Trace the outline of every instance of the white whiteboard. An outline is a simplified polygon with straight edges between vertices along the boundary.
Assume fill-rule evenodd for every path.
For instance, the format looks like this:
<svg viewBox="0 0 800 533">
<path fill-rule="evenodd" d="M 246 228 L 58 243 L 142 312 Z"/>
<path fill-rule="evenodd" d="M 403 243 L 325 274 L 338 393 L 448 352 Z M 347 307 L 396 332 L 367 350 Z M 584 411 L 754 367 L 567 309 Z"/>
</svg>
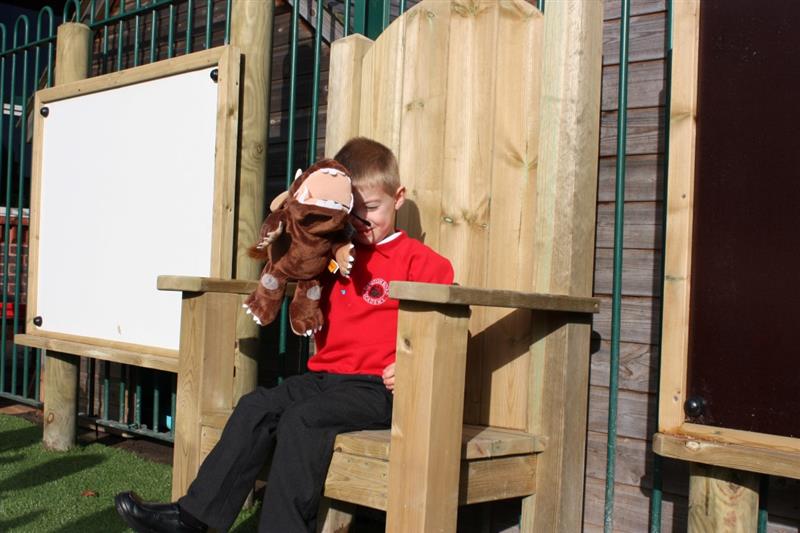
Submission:
<svg viewBox="0 0 800 533">
<path fill-rule="evenodd" d="M 43 104 L 50 113 L 43 119 L 39 205 L 38 261 L 35 270 L 36 295 L 35 314 L 43 319 L 37 331 L 177 350 L 179 343 L 181 293 L 157 291 L 156 276 L 166 274 L 209 276 L 211 272 L 218 84 L 210 78 L 211 67 Z"/>
</svg>

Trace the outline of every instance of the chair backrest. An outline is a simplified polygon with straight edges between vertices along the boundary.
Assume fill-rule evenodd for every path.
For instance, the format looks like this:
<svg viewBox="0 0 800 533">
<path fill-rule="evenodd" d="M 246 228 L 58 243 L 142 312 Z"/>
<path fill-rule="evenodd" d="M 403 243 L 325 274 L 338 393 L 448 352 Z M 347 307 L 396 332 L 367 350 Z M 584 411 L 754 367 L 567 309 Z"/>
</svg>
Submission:
<svg viewBox="0 0 800 533">
<path fill-rule="evenodd" d="M 330 157 L 353 135 L 367 136 L 388 145 L 399 157 L 401 180 L 407 188 L 409 200 L 399 214 L 398 225 L 453 261 L 458 284 L 485 288 L 548 291 L 584 296 L 590 294 L 594 219 L 593 206 L 589 223 L 581 226 L 581 254 L 588 254 L 588 284 L 577 287 L 552 282 L 555 275 L 570 276 L 573 252 L 570 244 L 556 253 L 554 233 L 573 228 L 573 215 L 579 204 L 554 200 L 558 188 L 571 187 L 570 183 L 542 183 L 540 155 L 540 128 L 543 105 L 542 91 L 544 16 L 525 0 L 454 0 L 450 2 L 424 0 L 393 22 L 375 42 L 357 34 L 337 41 L 332 46 L 328 102 L 326 152 Z M 472 310 L 464 413 L 466 422 L 524 429 L 531 426 L 532 320 L 530 312 L 487 308 Z M 586 184 L 588 196 L 595 197 L 594 175 Z M 566 254 L 567 269 L 559 273 L 565 259 L 558 254 Z M 556 177 L 557 163 L 548 179 Z"/>
</svg>

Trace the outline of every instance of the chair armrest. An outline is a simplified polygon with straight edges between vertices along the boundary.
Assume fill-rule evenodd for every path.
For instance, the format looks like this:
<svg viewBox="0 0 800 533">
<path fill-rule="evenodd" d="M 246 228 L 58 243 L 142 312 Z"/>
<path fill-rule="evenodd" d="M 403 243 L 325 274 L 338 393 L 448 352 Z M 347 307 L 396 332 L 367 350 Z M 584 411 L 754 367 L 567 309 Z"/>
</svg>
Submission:
<svg viewBox="0 0 800 533">
<path fill-rule="evenodd" d="M 248 294 L 256 288 L 258 282 L 253 280 L 239 280 L 216 278 L 185 276 L 162 275 L 157 277 L 157 290 L 170 291 L 201 292 L 217 292 L 233 294 Z"/>
<path fill-rule="evenodd" d="M 483 289 L 453 285 L 447 285 L 427 283 L 392 281 L 390 285 L 389 293 L 390 297 L 401 300 L 446 304 L 476 305 L 483 306 L 521 308 L 544 311 L 551 311 L 581 313 L 598 313 L 600 300 L 596 298 L 562 295 L 533 293 L 509 290 L 503 290 Z"/>
</svg>

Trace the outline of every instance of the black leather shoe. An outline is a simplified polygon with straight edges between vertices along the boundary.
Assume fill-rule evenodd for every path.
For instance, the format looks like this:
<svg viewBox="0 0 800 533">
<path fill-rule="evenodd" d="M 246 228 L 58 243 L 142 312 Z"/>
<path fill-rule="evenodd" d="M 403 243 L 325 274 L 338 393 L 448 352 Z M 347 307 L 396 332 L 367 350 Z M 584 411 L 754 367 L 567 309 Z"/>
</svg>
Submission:
<svg viewBox="0 0 800 533">
<path fill-rule="evenodd" d="M 144 502 L 133 492 L 124 492 L 115 496 L 115 506 L 118 513 L 128 526 L 138 533 L 204 533 L 208 528 L 190 525 L 181 519 L 180 509 L 177 503 L 167 503 L 169 504 Z"/>
</svg>

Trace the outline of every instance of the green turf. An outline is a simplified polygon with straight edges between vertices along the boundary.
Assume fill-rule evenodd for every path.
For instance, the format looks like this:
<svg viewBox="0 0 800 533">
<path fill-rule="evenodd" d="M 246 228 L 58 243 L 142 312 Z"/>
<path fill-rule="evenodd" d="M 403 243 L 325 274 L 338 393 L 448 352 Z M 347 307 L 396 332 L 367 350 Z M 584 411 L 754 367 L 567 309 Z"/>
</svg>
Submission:
<svg viewBox="0 0 800 533">
<path fill-rule="evenodd" d="M 42 429 L 18 417 L 0 415 L 0 532 L 118 533 L 129 530 L 118 517 L 114 509 L 113 498 L 119 491 L 134 490 L 146 500 L 168 501 L 170 493 L 171 467 L 148 461 L 129 452 L 98 444 L 82 446 L 67 452 L 49 452 L 41 445 Z M 241 533 L 257 530 L 257 509 L 242 512 L 232 532 Z"/>
</svg>

